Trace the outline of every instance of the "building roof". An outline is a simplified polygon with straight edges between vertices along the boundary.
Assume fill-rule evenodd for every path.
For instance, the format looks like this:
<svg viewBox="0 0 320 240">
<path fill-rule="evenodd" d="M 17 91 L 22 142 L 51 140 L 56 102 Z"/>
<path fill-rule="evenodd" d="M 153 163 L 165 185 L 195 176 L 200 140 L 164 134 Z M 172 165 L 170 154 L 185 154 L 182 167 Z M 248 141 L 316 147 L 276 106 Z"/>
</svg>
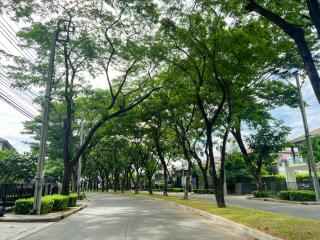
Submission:
<svg viewBox="0 0 320 240">
<path fill-rule="evenodd" d="M 9 149 L 15 150 L 14 149 L 14 148 L 9 142 L 9 141 L 0 137 L 0 143 L 2 143 L 4 147 L 4 148 Z"/>
<path fill-rule="evenodd" d="M 290 142 L 298 144 L 303 142 L 304 140 L 305 142 L 305 136 L 303 133 L 303 135 L 296 137 L 290 140 Z M 315 129 L 311 131 L 310 132 L 310 136 L 314 137 L 316 136 L 320 136 L 320 128 L 316 128 L 318 129 Z"/>
</svg>

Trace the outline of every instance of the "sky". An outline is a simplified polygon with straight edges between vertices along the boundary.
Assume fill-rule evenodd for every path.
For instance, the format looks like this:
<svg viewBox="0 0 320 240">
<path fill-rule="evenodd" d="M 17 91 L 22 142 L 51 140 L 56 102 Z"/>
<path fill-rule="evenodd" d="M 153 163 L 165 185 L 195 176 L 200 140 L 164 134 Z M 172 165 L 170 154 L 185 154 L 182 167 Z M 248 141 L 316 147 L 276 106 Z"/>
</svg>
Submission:
<svg viewBox="0 0 320 240">
<path fill-rule="evenodd" d="M 22 134 L 24 121 L 29 120 L 28 118 L 0 99 L 0 137 L 8 140 L 14 147 L 17 151 L 22 152 L 30 150 L 27 142 L 33 141 L 30 136 Z M 28 52 L 21 50 L 15 43 L 14 45 L 10 44 L 16 40 L 12 36 L 8 39 L 8 32 L 14 33 L 14 31 L 18 31 L 23 25 L 14 23 L 4 16 L 4 18 L 0 17 L 0 49 L 8 51 L 12 54 L 19 55 L 23 54 L 31 58 L 35 55 L 29 51 Z M 287 107 L 281 107 L 271 112 L 273 117 L 280 120 L 283 120 L 286 125 L 292 128 L 292 130 L 289 139 L 303 134 L 304 132 L 300 110 L 298 109 L 291 109 Z M 306 108 L 307 116 L 310 130 L 320 127 L 320 106 L 317 102 L 311 85 L 309 79 L 304 79 L 302 90 L 304 99 L 310 106 Z M 1 81 L 1 73 L 6 70 L 0 68 L 0 90 L 16 98 L 20 106 L 35 115 L 37 114 L 38 110 L 29 103 L 30 97 L 30 92 L 22 93 L 24 98 L 11 91 L 3 85 L 3 78 Z M 92 85 L 99 88 L 106 88 L 106 83 L 100 78 L 92 81 Z M 0 63 L 5 63 L 3 58 Z M 37 92 L 34 88 L 31 92 Z"/>
</svg>

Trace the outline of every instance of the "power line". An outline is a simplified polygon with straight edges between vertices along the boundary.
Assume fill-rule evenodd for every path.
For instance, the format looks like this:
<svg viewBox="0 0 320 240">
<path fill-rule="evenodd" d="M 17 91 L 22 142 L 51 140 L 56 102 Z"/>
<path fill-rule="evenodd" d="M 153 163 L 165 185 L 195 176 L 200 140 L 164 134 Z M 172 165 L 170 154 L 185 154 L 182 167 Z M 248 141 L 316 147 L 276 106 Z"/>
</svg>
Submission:
<svg viewBox="0 0 320 240">
<path fill-rule="evenodd" d="M 19 39 L 17 38 L 16 38 L 17 32 L 5 18 L 1 15 L 0 16 L 14 33 L 14 38 L 17 39 L 18 42 L 22 45 L 23 45 Z M 28 51 L 30 55 L 34 58 L 36 58 L 35 54 L 31 51 L 28 49 L 25 50 Z M 21 27 L 16 24 L 16 25 L 19 29 Z"/>
<path fill-rule="evenodd" d="M 33 120 L 36 120 L 36 116 L 35 116 L 31 113 L 26 110 L 17 103 L 16 103 L 14 99 L 7 94 L 1 91 L 0 92 L 0 98 L 15 109 L 25 116 Z"/>
<path fill-rule="evenodd" d="M 11 40 L 13 39 L 5 33 L 4 32 L 6 31 L 4 31 L 2 26 L 0 24 L 0 32 L 6 39 L 20 54 L 31 62 L 33 61 L 27 56 L 13 43 L 14 41 L 15 40 Z"/>
<path fill-rule="evenodd" d="M 34 98 L 40 96 L 36 94 L 36 95 L 30 93 L 30 90 L 26 89 L 27 90 L 19 90 L 13 87 L 12 88 L 13 82 L 11 81 L 0 73 L 0 79 L 2 79 L 8 86 L 9 87 L 13 89 L 15 91 L 20 93 L 18 94 L 22 94 L 30 100 L 34 100 Z M 32 103 L 33 105 L 33 102 Z"/>
<path fill-rule="evenodd" d="M 0 21 L 1 26 L 0 27 L 10 38 L 18 47 L 20 47 L 19 44 L 22 45 L 23 45 L 20 40 L 16 37 L 16 32 L 14 32 L 15 34 L 12 33 L 3 22 Z M 23 49 L 24 53 L 31 59 L 35 59 L 35 57 L 30 53 L 28 49 Z M 6 20 L 0 15 L 5 22 Z M 10 25 L 6 22 L 9 27 Z"/>
<path fill-rule="evenodd" d="M 29 94 L 32 98 L 36 97 L 40 97 L 38 96 L 40 95 L 31 88 L 26 88 L 25 91 L 26 93 L 30 93 Z M 9 84 L 14 84 L 14 82 L 6 77 L 6 74 L 0 71 L 0 76 L 2 76 L 4 78 L 9 82 L 11 83 Z"/>
<path fill-rule="evenodd" d="M 33 104 L 30 100 L 26 99 L 23 95 L 20 95 L 13 90 L 4 83 L 3 80 L 0 79 L 0 84 L 2 85 L 12 93 L 21 100 L 24 104 L 23 104 L 25 109 L 29 111 L 39 111 L 39 109 L 33 105 Z M 25 103 L 28 102 L 28 104 Z"/>
</svg>

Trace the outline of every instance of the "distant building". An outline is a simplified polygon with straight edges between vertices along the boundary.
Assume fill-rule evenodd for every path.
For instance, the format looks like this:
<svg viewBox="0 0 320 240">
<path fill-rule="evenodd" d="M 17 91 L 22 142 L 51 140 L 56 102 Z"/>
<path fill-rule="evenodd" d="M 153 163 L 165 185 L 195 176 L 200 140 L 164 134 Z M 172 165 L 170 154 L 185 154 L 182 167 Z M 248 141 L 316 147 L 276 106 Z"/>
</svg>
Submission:
<svg viewBox="0 0 320 240">
<path fill-rule="evenodd" d="M 8 140 L 1 138 L 0 139 L 0 151 L 10 150 L 14 150 L 13 146 L 10 144 Z"/>
<path fill-rule="evenodd" d="M 303 133 L 303 135 L 296 137 L 290 140 L 290 142 L 294 143 L 298 148 L 302 146 L 301 145 L 305 142 L 305 136 Z M 318 129 L 315 129 L 311 131 L 310 132 L 310 136 L 313 137 L 320 137 L 320 128 L 316 128 Z"/>
</svg>

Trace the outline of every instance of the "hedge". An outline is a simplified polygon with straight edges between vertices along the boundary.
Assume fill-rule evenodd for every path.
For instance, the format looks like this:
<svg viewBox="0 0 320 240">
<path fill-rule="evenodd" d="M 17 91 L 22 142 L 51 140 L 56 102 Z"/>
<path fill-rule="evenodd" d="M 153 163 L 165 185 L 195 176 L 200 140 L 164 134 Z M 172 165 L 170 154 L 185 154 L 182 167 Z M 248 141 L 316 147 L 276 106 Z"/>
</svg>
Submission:
<svg viewBox="0 0 320 240">
<path fill-rule="evenodd" d="M 33 205 L 34 199 L 32 198 L 28 198 L 26 199 L 20 199 L 16 200 L 15 205 L 15 213 L 18 214 L 31 214 L 33 209 Z M 52 211 L 53 206 L 54 202 L 53 199 L 46 196 L 47 197 L 42 197 L 41 202 L 41 214 L 46 214 Z"/>
<path fill-rule="evenodd" d="M 182 188 L 167 188 L 167 191 L 170 192 L 182 192 L 185 190 Z"/>
<path fill-rule="evenodd" d="M 41 214 L 45 214 L 49 213 L 53 211 L 60 211 L 64 210 L 68 207 L 72 207 L 76 206 L 77 198 L 78 198 L 77 193 L 72 193 L 68 196 L 58 194 L 52 195 L 48 195 L 41 198 Z M 15 205 L 15 213 L 18 214 L 31 214 L 33 209 L 33 206 L 34 198 L 29 198 L 25 199 L 20 199 L 16 200 Z M 85 197 L 84 192 L 81 197 Z"/>
<path fill-rule="evenodd" d="M 309 180 L 310 177 L 308 176 L 310 176 L 309 173 L 297 173 L 296 176 L 297 181 L 300 181 Z M 320 177 L 320 171 L 317 172 L 318 177 Z"/>
<path fill-rule="evenodd" d="M 61 211 L 65 210 L 68 206 L 69 202 L 69 200 L 68 196 L 66 196 L 58 194 L 53 194 L 55 195 L 47 196 L 45 197 L 50 198 L 54 201 L 54 202 L 53 206 L 52 211 Z"/>
<path fill-rule="evenodd" d="M 287 190 L 285 191 L 281 191 L 278 193 L 278 197 L 283 200 L 300 201 L 316 201 L 316 197 L 314 192 L 313 191 L 303 190 Z"/>
<path fill-rule="evenodd" d="M 255 190 L 257 191 L 253 191 L 252 193 L 254 197 L 259 198 L 263 198 L 268 197 L 272 194 L 271 193 L 270 191 L 263 191 Z"/>
<path fill-rule="evenodd" d="M 71 207 L 75 207 L 77 202 L 78 196 L 78 194 L 76 193 L 72 193 L 69 195 L 69 199 L 68 206 Z"/>
<path fill-rule="evenodd" d="M 214 193 L 213 189 L 194 189 L 193 192 L 197 194 L 214 194 Z"/>
<path fill-rule="evenodd" d="M 287 178 L 283 175 L 279 174 L 276 174 L 272 175 L 265 175 L 260 177 L 264 180 L 272 179 L 270 180 L 281 181 L 285 181 L 286 179 Z"/>
<path fill-rule="evenodd" d="M 84 192 L 81 192 L 79 195 L 79 199 L 82 200 L 85 198 L 86 198 L 86 196 Z"/>
</svg>

